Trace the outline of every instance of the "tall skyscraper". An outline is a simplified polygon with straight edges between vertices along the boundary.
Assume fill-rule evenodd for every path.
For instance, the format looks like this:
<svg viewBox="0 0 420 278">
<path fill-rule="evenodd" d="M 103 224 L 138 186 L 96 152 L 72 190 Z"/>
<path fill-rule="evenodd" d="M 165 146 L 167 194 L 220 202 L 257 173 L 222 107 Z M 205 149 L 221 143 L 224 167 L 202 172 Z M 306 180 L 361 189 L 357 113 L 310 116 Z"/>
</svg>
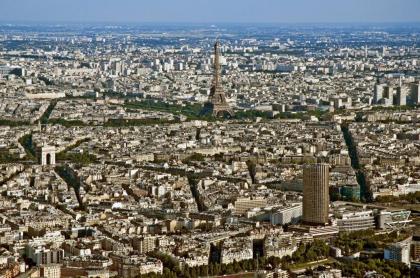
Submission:
<svg viewBox="0 0 420 278">
<path fill-rule="evenodd" d="M 376 104 L 380 103 L 379 102 L 383 97 L 383 90 L 384 92 L 383 84 L 376 83 L 378 84 L 375 85 L 374 96 L 373 102 Z"/>
<path fill-rule="evenodd" d="M 394 105 L 401 106 L 402 106 L 406 105 L 406 101 L 407 95 L 404 87 L 403 86 L 399 86 L 398 88 L 397 86 L 397 92 L 395 96 Z"/>
<path fill-rule="evenodd" d="M 306 165 L 303 170 L 303 222 L 308 224 L 323 225 L 328 223 L 329 192 L 329 164 L 319 163 L 321 164 L 314 164 Z"/>
<path fill-rule="evenodd" d="M 220 43 L 217 41 L 214 46 L 214 74 L 213 81 L 208 102 L 204 106 L 202 114 L 210 114 L 216 117 L 220 117 L 227 116 L 232 117 L 234 114 L 233 110 L 230 107 L 226 100 L 226 97 L 223 90 L 221 82 L 220 69 L 220 63 L 219 59 L 220 57 L 220 53 L 219 49 Z"/>
<path fill-rule="evenodd" d="M 411 102 L 414 104 L 420 104 L 420 82 L 415 83 L 411 84 L 411 93 L 410 91 L 411 98 Z"/>
<path fill-rule="evenodd" d="M 393 105 L 394 95 L 394 87 L 390 85 L 387 85 L 383 87 L 383 102 L 382 104 L 389 106 Z"/>
</svg>

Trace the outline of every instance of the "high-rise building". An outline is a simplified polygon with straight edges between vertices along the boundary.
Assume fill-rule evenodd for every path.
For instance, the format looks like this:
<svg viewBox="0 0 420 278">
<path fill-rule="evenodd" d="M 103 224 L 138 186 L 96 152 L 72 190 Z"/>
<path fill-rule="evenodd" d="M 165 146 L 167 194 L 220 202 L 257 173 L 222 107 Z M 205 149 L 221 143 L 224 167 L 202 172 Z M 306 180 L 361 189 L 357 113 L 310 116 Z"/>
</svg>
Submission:
<svg viewBox="0 0 420 278">
<path fill-rule="evenodd" d="M 375 87 L 374 94 L 374 98 L 373 102 L 376 104 L 380 102 L 379 101 L 383 98 L 383 93 L 384 89 L 383 84 L 376 84 Z"/>
<path fill-rule="evenodd" d="M 226 100 L 226 97 L 223 90 L 221 82 L 220 69 L 220 63 L 219 59 L 220 55 L 219 47 L 220 43 L 216 42 L 214 46 L 214 76 L 209 98 L 203 109 L 202 114 L 206 115 L 211 115 L 216 117 L 220 117 L 227 116 L 232 117 L 234 114 L 233 110 L 230 107 Z"/>
<path fill-rule="evenodd" d="M 386 85 L 388 86 L 384 86 L 383 97 L 383 104 L 388 106 L 393 104 L 394 88 L 392 86 Z"/>
<path fill-rule="evenodd" d="M 398 106 L 404 106 L 406 105 L 406 101 L 407 95 L 404 87 L 403 86 L 399 86 L 398 88 L 397 86 L 397 92 L 395 96 L 395 99 L 394 104 Z"/>
<path fill-rule="evenodd" d="M 411 98 L 411 102 L 415 104 L 420 104 L 420 82 L 415 83 L 411 84 L 411 90 L 410 94 Z"/>
<path fill-rule="evenodd" d="M 319 224 L 324 225 L 328 223 L 329 192 L 329 165 L 324 163 L 317 164 L 306 165 L 303 170 L 303 222 L 310 224 Z"/>
</svg>

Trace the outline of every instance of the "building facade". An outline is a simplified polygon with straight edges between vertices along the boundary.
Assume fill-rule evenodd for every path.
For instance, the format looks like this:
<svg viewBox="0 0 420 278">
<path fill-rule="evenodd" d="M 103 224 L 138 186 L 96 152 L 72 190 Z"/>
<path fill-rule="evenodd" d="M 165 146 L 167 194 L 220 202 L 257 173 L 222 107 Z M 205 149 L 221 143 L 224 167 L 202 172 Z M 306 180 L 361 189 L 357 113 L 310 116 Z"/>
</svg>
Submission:
<svg viewBox="0 0 420 278">
<path fill-rule="evenodd" d="M 312 164 L 304 166 L 303 175 L 303 220 L 305 223 L 319 225 L 324 225 L 328 223 L 329 192 L 329 164 L 319 163 L 321 164 Z"/>
<path fill-rule="evenodd" d="M 391 245 L 384 249 L 384 259 L 387 260 L 397 261 L 400 262 L 410 265 L 410 242 L 408 241 L 402 241 Z"/>
<path fill-rule="evenodd" d="M 296 222 L 297 221 L 301 219 L 302 215 L 302 206 L 303 205 L 299 204 L 298 205 L 294 205 L 289 207 L 282 208 L 275 212 L 273 212 L 270 216 L 270 221 L 272 225 L 283 225 Z"/>
</svg>

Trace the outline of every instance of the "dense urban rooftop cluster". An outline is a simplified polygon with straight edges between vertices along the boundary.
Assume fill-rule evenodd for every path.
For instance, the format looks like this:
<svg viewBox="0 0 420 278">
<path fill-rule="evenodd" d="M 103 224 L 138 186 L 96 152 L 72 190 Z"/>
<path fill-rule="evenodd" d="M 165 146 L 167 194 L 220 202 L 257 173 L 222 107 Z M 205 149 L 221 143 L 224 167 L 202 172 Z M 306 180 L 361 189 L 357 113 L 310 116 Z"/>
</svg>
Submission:
<svg viewBox="0 0 420 278">
<path fill-rule="evenodd" d="M 0 25 L 0 277 L 156 277 L 201 277 L 239 273 L 261 277 L 401 277 L 418 274 L 420 266 L 419 212 L 420 170 L 420 105 L 419 72 L 420 60 L 419 27 L 395 29 L 385 26 L 302 27 L 297 28 L 232 26 L 175 27 L 169 31 L 156 27 L 122 26 L 117 29 L 94 26 L 10 26 Z M 217 36 L 220 43 L 221 87 L 234 114 L 230 119 L 203 115 L 201 109 L 208 99 L 215 81 L 212 48 Z M 308 202 L 305 197 L 318 192 L 324 184 L 327 188 L 322 198 L 311 200 L 316 211 L 325 203 L 326 223 L 310 223 L 304 220 Z M 308 185 L 318 187 L 308 191 Z"/>
</svg>

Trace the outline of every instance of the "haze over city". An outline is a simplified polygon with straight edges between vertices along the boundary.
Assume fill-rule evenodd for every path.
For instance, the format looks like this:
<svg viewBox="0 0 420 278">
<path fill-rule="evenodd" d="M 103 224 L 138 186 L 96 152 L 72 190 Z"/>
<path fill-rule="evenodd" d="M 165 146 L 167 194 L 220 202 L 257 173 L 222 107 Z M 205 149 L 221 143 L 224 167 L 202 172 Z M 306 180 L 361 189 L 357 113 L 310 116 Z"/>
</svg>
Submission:
<svg viewBox="0 0 420 278">
<path fill-rule="evenodd" d="M 108 0 L 41 0 L 37 1 L 29 0 L 2 0 L 0 12 L 1 21 L 46 22 L 115 22 L 125 23 L 129 22 L 136 23 L 146 22 L 221 23 L 317 23 L 340 22 L 362 23 L 371 22 L 419 22 L 420 1 L 415 0 L 346 0 L 342 1 L 332 0 L 295 0 L 291 1 L 263 0 L 259 1 L 251 0 L 156 0 L 152 1 L 142 0 L 122 0 L 118 1 Z"/>
</svg>

